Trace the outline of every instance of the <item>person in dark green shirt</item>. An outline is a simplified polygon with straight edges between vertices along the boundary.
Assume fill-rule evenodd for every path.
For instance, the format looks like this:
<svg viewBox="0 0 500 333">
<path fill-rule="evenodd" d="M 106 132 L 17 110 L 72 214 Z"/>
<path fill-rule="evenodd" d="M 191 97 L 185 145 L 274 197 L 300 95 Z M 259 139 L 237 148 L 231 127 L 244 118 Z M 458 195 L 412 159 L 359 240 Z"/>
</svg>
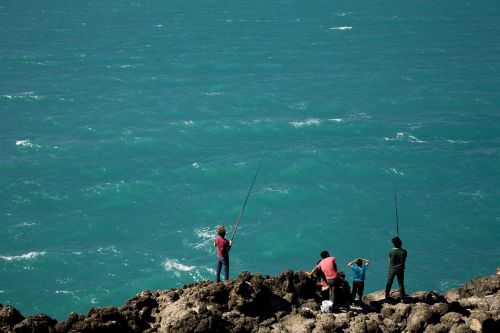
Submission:
<svg viewBox="0 0 500 333">
<path fill-rule="evenodd" d="M 404 277 L 405 263 L 407 256 L 407 251 L 402 248 L 402 240 L 398 237 L 394 237 L 392 240 L 394 247 L 389 253 L 389 267 L 388 280 L 386 285 L 385 294 L 385 299 L 389 298 L 394 278 L 396 276 L 398 281 L 400 292 L 400 297 L 402 301 L 406 294 L 404 284 Z"/>
</svg>

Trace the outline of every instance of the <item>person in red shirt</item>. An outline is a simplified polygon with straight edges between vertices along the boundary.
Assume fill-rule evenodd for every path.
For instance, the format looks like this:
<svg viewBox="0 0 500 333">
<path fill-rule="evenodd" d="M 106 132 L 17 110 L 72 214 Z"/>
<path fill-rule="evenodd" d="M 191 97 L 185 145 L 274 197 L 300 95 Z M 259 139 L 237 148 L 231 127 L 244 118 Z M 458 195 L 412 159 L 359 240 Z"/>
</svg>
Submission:
<svg viewBox="0 0 500 333">
<path fill-rule="evenodd" d="M 337 293 L 336 278 L 337 280 L 337 270 L 336 261 L 335 257 L 331 257 L 328 251 L 321 251 L 320 255 L 322 259 L 318 264 L 312 271 L 307 273 L 309 276 L 315 273 L 318 269 L 322 271 L 326 278 L 329 288 L 329 299 L 335 304 L 335 296 Z"/>
<path fill-rule="evenodd" d="M 216 273 L 216 282 L 221 282 L 220 276 L 222 268 L 224 268 L 224 279 L 227 280 L 229 279 L 229 252 L 231 248 L 232 242 L 233 241 L 225 239 L 226 231 L 225 227 L 221 225 L 217 229 L 217 235 L 214 240 L 214 246 L 217 247 L 217 253 L 218 257 Z"/>
</svg>

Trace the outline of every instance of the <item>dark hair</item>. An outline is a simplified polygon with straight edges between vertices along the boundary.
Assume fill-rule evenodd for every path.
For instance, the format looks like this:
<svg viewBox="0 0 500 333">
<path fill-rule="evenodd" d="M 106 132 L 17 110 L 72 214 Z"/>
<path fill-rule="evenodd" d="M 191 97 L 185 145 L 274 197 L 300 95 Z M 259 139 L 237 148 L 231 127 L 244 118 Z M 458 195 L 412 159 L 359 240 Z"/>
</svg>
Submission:
<svg viewBox="0 0 500 333">
<path fill-rule="evenodd" d="M 322 251 L 320 254 L 320 256 L 324 259 L 330 256 L 328 251 Z"/>
<path fill-rule="evenodd" d="M 402 242 L 400 238 L 398 237 L 394 237 L 392 240 L 393 245 L 397 248 L 400 248 L 402 246 Z"/>
<path fill-rule="evenodd" d="M 361 260 L 363 259 L 358 258 L 357 260 L 356 258 L 356 263 L 358 266 L 362 266 L 363 261 Z"/>
<path fill-rule="evenodd" d="M 218 235 L 222 237 L 225 237 L 226 233 L 226 231 L 225 227 L 221 225 L 221 226 L 218 227 L 217 230 Z"/>
</svg>

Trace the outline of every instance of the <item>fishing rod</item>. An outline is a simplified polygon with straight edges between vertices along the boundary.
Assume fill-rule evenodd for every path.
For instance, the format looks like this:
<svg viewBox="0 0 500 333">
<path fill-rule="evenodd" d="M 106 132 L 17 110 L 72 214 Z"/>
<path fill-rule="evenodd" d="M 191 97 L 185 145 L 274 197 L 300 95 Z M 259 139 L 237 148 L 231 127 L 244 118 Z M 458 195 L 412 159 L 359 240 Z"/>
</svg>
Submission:
<svg viewBox="0 0 500 333">
<path fill-rule="evenodd" d="M 262 164 L 262 160 L 261 160 L 258 168 L 253 179 L 252 183 L 248 192 L 245 200 L 242 207 L 239 215 L 237 221 L 235 228 L 233 230 L 232 235 L 230 240 L 232 241 L 236 232 L 237 229 L 240 223 L 241 218 L 246 205 L 253 187 L 258 174 L 260 170 Z"/>
<path fill-rule="evenodd" d="M 395 206 L 396 224 L 397 236 L 399 236 L 399 222 L 398 211 L 397 194 L 397 189 L 395 185 L 394 186 L 394 194 Z"/>
</svg>

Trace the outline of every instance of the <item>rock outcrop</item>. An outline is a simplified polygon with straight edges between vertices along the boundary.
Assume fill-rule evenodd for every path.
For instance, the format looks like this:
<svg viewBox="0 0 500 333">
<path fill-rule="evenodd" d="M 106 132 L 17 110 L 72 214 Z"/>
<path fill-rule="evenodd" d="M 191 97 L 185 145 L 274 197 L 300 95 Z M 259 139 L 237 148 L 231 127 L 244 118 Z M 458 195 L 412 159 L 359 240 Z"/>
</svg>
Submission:
<svg viewBox="0 0 500 333">
<path fill-rule="evenodd" d="M 363 303 L 353 306 L 346 303 L 332 313 L 320 312 L 322 297 L 317 291 L 315 282 L 304 273 L 287 270 L 279 275 L 270 277 L 244 272 L 235 280 L 217 283 L 206 281 L 166 291 L 144 291 L 127 301 L 122 307 L 92 308 L 87 315 L 71 313 L 66 321 L 59 322 L 44 314 L 25 317 L 13 307 L 0 305 L 0 332 L 59 333 L 65 332 L 84 333 L 100 332 L 115 333 L 151 332 L 168 333 L 209 332 L 250 332 L 254 333 L 301 332 L 317 333 L 322 332 L 420 332 L 429 333 L 452 332 L 500 332 L 500 273 L 486 277 L 479 277 L 459 288 L 451 290 L 444 295 L 433 292 L 418 292 L 405 298 L 402 302 L 398 298 L 382 299 L 383 291 L 365 296 Z M 392 296 L 400 296 L 395 292 Z"/>
</svg>

